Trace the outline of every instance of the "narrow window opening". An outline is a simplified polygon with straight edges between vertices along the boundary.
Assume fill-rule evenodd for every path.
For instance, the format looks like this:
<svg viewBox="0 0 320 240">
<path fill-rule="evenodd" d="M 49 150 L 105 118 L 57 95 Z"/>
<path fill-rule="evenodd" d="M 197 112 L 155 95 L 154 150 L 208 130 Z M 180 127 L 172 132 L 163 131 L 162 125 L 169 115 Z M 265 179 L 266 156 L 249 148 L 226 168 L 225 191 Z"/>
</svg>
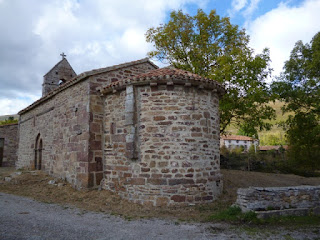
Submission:
<svg viewBox="0 0 320 240">
<path fill-rule="evenodd" d="M 0 167 L 2 167 L 3 159 L 4 144 L 4 138 L 0 138 Z"/>
<path fill-rule="evenodd" d="M 42 166 L 42 158 L 43 142 L 41 138 L 40 139 L 40 134 L 38 134 L 36 138 L 35 147 L 34 165 L 34 169 L 37 170 L 41 170 Z"/>
</svg>

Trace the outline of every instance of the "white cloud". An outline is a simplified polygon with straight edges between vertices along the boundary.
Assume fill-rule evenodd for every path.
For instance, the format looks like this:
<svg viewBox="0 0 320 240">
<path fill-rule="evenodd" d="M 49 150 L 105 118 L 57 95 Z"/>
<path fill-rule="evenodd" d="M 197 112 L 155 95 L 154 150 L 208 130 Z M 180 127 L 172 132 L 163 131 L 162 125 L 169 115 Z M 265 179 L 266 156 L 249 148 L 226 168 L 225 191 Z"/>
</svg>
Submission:
<svg viewBox="0 0 320 240">
<path fill-rule="evenodd" d="M 248 31 L 247 31 L 251 38 L 251 46 L 260 53 L 264 47 L 270 48 L 272 63 L 271 65 L 274 70 L 274 75 L 278 75 L 282 70 L 284 62 L 289 59 L 290 53 L 293 48 L 295 43 L 299 40 L 301 40 L 305 43 L 310 41 L 315 34 L 320 30 L 320 0 L 305 0 L 300 6 L 292 7 L 289 6 L 285 3 L 280 3 L 278 7 L 263 15 L 248 24 Z"/>
<path fill-rule="evenodd" d="M 233 11 L 239 11 L 244 8 L 247 3 L 247 0 L 233 0 L 231 4 L 233 9 L 235 10 Z"/>
<path fill-rule="evenodd" d="M 240 12 L 243 17 L 248 21 L 251 17 L 253 13 L 258 7 L 259 4 L 261 0 L 249 0 L 251 1 L 245 0 L 232 0 L 231 5 L 231 9 L 228 10 L 228 13 L 230 17 L 233 17 L 235 14 Z"/>
<path fill-rule="evenodd" d="M 146 43 L 144 35 L 148 28 L 156 26 L 165 21 L 167 14 L 174 9 L 184 9 L 187 4 L 194 4 L 199 7 L 204 7 L 208 0 L 157 0 L 153 1 L 147 0 L 138 0 L 134 1 L 126 0 L 80 0 L 28 0 L 27 5 L 25 0 L 0 0 L 0 30 L 2 34 L 0 40 L 0 102 L 2 107 L 0 114 L 6 114 L 15 113 L 41 96 L 42 76 L 60 60 L 60 53 L 65 52 L 69 61 L 77 73 L 124 62 L 144 58 L 147 52 L 151 50 L 151 45 Z M 26 93 L 36 97 L 20 99 Z"/>
<path fill-rule="evenodd" d="M 253 12 L 258 8 L 258 4 L 259 4 L 261 0 L 251 0 L 249 6 L 244 10 L 243 15 L 246 18 L 250 18 Z"/>
<path fill-rule="evenodd" d="M 32 102 L 36 101 L 38 98 L 38 96 L 28 95 L 30 96 L 26 96 L 23 98 L 0 98 L 0 107 L 1 105 L 0 111 L 0 115 L 7 115 L 16 114 L 21 110 L 26 107 Z"/>
</svg>

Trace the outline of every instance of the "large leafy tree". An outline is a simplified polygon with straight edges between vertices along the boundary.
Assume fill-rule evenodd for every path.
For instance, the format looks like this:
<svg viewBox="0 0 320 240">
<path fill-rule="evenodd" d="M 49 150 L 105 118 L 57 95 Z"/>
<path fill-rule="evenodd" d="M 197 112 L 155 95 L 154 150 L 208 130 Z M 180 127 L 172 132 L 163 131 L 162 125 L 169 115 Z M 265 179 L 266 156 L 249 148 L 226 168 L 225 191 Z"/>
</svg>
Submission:
<svg viewBox="0 0 320 240">
<path fill-rule="evenodd" d="M 291 52 L 289 60 L 285 62 L 284 71 L 276 82 L 272 83 L 272 89 L 278 96 L 282 100 L 286 103 L 283 108 L 283 112 L 292 112 L 288 119 L 284 124 L 287 131 L 287 137 L 290 147 L 289 156 L 292 161 L 300 166 L 312 169 L 320 167 L 320 32 L 313 37 L 310 43 L 303 44 L 303 41 L 298 41 Z"/>
<path fill-rule="evenodd" d="M 269 95 L 266 80 L 271 72 L 269 65 L 270 59 L 268 49 L 264 49 L 261 54 L 255 55 L 253 51 L 248 45 L 249 39 L 244 30 L 239 29 L 237 25 L 231 24 L 229 18 L 223 17 L 222 19 L 213 9 L 208 15 L 199 9 L 196 16 L 191 16 L 180 11 L 172 11 L 169 22 L 158 27 L 149 29 L 146 34 L 147 41 L 154 44 L 155 50 L 148 53 L 150 57 L 154 57 L 163 62 L 168 63 L 178 68 L 186 70 L 217 81 L 223 84 L 228 91 L 220 102 L 220 120 L 221 132 L 225 131 L 227 126 L 233 123 L 240 125 L 246 123 L 246 128 L 252 131 L 256 128 L 267 129 L 271 126 L 263 120 L 274 118 L 274 110 L 266 104 L 269 100 Z"/>
</svg>

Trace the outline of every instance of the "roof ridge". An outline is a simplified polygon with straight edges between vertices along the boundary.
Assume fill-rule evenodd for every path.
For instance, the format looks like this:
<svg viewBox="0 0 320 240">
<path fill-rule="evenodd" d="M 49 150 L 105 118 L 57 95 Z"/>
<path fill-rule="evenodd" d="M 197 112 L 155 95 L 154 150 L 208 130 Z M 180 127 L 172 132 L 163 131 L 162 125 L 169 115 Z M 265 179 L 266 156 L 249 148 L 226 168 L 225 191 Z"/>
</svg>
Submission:
<svg viewBox="0 0 320 240">
<path fill-rule="evenodd" d="M 44 101 L 50 98 L 58 93 L 79 82 L 83 80 L 88 77 L 105 72 L 111 71 L 131 66 L 143 63 L 148 63 L 157 68 L 160 68 L 152 62 L 151 62 L 149 58 L 144 58 L 142 59 L 128 62 L 103 68 L 97 69 L 92 69 L 94 70 L 84 72 L 72 78 L 65 83 L 60 86 L 34 102 L 32 104 L 18 112 L 19 115 L 31 109 L 39 104 Z"/>
<path fill-rule="evenodd" d="M 170 77 L 172 81 L 182 84 L 184 82 L 186 83 L 191 81 L 194 85 L 214 86 L 219 92 L 223 94 L 225 92 L 222 84 L 212 79 L 203 77 L 197 74 L 182 69 L 165 67 L 157 69 L 135 76 L 131 78 L 123 79 L 119 81 L 109 84 L 101 89 L 102 93 L 110 92 L 112 88 L 112 90 L 116 88 L 121 88 L 129 84 L 141 84 L 144 82 L 159 81 L 163 82 L 164 81 L 168 81 Z"/>
<path fill-rule="evenodd" d="M 74 72 L 75 72 L 68 60 L 65 58 L 64 58 L 61 60 L 52 67 L 43 77 L 45 77 L 47 75 L 56 67 L 63 61 L 66 60 L 66 61 L 69 65 L 73 71 Z"/>
<path fill-rule="evenodd" d="M 241 135 L 235 135 L 232 134 L 228 135 L 221 135 L 221 139 L 236 140 L 241 140 L 241 137 L 244 141 L 245 139 L 249 140 L 247 139 L 253 140 L 257 140 L 257 139 L 252 137 Z"/>
</svg>

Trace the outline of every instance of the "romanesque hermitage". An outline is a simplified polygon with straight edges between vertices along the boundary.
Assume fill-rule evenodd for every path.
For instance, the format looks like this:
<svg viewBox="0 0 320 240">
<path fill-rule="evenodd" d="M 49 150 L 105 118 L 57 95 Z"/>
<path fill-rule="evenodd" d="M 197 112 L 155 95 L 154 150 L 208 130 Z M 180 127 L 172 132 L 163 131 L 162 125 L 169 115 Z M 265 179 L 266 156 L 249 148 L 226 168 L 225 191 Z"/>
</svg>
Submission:
<svg viewBox="0 0 320 240">
<path fill-rule="evenodd" d="M 219 131 L 219 99 L 224 93 L 223 87 L 215 81 L 203 78 L 189 72 L 172 68 L 159 68 L 147 59 L 140 60 L 95 70 L 76 75 L 71 66 L 63 54 L 63 59 L 44 76 L 43 97 L 19 112 L 19 144 L 17 168 L 41 169 L 56 177 L 65 179 L 78 189 L 98 186 L 116 192 L 122 197 L 138 203 L 155 205 L 188 204 L 211 202 L 221 193 L 222 185 L 220 170 Z"/>
</svg>

